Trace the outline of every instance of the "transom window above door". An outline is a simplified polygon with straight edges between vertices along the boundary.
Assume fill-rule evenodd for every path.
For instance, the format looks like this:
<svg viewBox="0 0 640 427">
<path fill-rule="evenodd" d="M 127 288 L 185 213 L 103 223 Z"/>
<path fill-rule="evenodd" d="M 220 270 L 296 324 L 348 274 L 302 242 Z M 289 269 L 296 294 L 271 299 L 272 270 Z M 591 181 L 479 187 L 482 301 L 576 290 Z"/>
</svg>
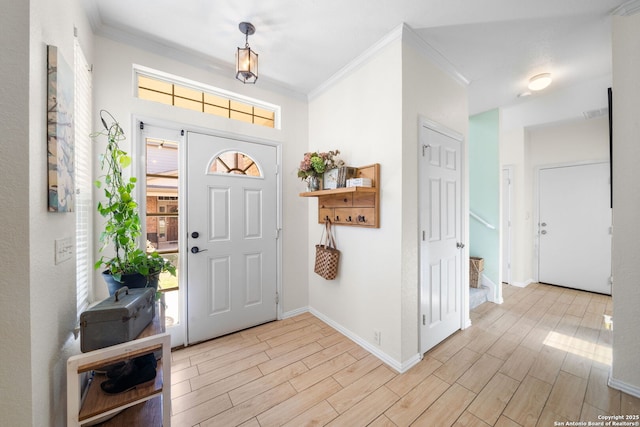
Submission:
<svg viewBox="0 0 640 427">
<path fill-rule="evenodd" d="M 186 109 L 197 111 L 204 113 L 272 128 L 279 128 L 279 121 L 280 107 L 200 83 L 137 66 L 133 68 L 136 78 L 135 84 L 136 88 L 136 94 L 138 98 Z"/>
</svg>

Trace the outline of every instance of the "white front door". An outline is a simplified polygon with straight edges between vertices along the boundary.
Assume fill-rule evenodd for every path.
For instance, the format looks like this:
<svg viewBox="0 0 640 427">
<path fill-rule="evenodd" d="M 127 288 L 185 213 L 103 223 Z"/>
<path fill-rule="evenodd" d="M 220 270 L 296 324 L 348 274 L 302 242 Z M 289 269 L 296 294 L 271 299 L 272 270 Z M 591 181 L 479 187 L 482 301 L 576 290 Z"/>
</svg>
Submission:
<svg viewBox="0 0 640 427">
<path fill-rule="evenodd" d="M 461 186 L 462 154 L 461 145 L 462 137 L 436 125 L 421 124 L 420 130 L 419 165 L 419 191 L 421 240 L 420 247 L 421 350 L 423 354 L 462 327 L 462 244 L 461 215 L 462 203 Z"/>
<path fill-rule="evenodd" d="M 539 218 L 538 229 L 539 251 L 538 281 L 578 289 L 606 294 L 611 294 L 611 220 L 609 176 L 609 163 L 596 163 L 562 167 L 544 168 L 539 170 Z"/>
<path fill-rule="evenodd" d="M 187 226 L 188 240 L 188 343 L 194 343 L 277 319 L 277 148 L 272 146 L 189 132 L 187 136 L 188 166 L 187 194 L 188 200 Z"/>
</svg>

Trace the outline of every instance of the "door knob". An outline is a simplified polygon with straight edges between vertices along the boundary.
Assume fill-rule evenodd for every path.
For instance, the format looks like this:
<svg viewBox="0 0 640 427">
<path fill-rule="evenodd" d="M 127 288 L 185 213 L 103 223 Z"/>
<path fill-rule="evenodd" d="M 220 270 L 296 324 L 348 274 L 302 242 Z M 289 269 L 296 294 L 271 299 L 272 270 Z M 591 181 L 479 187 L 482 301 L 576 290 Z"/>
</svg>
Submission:
<svg viewBox="0 0 640 427">
<path fill-rule="evenodd" d="M 457 248 L 460 249 L 464 248 L 466 246 L 463 243 L 459 242 L 457 242 L 456 245 Z"/>
<path fill-rule="evenodd" d="M 200 250 L 199 247 L 195 246 L 191 248 L 191 253 L 196 254 L 200 252 L 208 251 L 206 250 L 208 249 Z"/>
<path fill-rule="evenodd" d="M 547 225 L 546 222 L 544 222 L 540 224 L 543 228 L 544 227 Z"/>
<path fill-rule="evenodd" d="M 545 235 L 543 234 L 547 234 L 547 231 L 546 230 L 542 230 L 541 233 L 541 234 Z"/>
<path fill-rule="evenodd" d="M 199 237 L 199 233 L 196 231 L 195 231 L 191 233 L 191 237 L 194 238 L 194 239 Z"/>
</svg>

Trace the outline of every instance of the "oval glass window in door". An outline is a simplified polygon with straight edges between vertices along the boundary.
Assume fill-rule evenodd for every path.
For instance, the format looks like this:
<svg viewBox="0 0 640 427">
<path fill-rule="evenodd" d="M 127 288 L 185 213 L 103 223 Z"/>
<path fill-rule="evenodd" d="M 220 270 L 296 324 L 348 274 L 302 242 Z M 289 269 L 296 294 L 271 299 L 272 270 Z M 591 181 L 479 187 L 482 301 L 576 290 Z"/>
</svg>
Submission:
<svg viewBox="0 0 640 427">
<path fill-rule="evenodd" d="M 208 167 L 208 174 L 227 174 L 242 175 L 254 177 L 262 177 L 262 173 L 255 160 L 246 154 L 238 151 L 226 151 L 213 158 Z"/>
</svg>

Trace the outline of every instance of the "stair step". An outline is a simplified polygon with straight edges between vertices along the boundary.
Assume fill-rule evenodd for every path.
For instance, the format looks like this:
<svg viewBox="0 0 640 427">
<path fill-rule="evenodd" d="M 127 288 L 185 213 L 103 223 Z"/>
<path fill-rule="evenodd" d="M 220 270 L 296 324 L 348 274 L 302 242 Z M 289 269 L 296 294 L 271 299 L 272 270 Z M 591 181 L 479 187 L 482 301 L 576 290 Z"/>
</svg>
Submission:
<svg viewBox="0 0 640 427">
<path fill-rule="evenodd" d="M 469 300 L 470 310 L 482 304 L 483 303 L 488 301 L 487 294 L 488 296 L 489 289 L 485 286 L 478 288 L 469 287 Z"/>
</svg>

